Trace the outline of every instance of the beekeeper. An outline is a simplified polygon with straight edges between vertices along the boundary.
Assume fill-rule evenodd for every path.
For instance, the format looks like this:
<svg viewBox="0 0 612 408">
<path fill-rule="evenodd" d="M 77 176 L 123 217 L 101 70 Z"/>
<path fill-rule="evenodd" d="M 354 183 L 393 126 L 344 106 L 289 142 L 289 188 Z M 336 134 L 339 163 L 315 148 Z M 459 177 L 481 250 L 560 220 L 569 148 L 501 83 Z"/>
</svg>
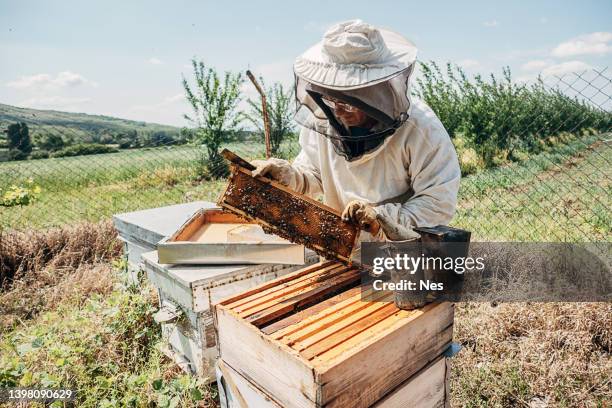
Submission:
<svg viewBox="0 0 612 408">
<path fill-rule="evenodd" d="M 423 102 L 409 95 L 409 83 L 415 67 L 417 49 L 410 41 L 391 31 L 376 28 L 359 20 L 337 23 L 325 33 L 323 39 L 296 59 L 294 66 L 297 106 L 295 119 L 302 127 L 299 138 L 301 151 L 293 163 L 276 158 L 252 162 L 256 167 L 255 174 L 266 175 L 299 192 L 314 197 L 323 194 L 324 203 L 342 212 L 343 219 L 356 222 L 369 234 L 362 234 L 362 240 L 402 240 L 416 237 L 413 228 L 448 224 L 454 215 L 460 179 L 460 172 L 457 156 L 448 134 L 434 112 Z"/>
</svg>

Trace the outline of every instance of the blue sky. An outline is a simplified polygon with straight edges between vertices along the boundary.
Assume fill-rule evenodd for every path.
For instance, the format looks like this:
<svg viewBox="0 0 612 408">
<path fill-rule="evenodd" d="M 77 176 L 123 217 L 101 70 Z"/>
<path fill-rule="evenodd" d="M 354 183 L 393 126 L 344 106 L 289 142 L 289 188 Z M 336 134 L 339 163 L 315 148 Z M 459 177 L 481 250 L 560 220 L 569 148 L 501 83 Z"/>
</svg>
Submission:
<svg viewBox="0 0 612 408">
<path fill-rule="evenodd" d="M 509 65 L 515 76 L 524 81 L 540 73 L 555 74 L 592 67 L 612 67 L 612 1 L 474 1 L 470 2 L 414 1 L 393 2 L 389 1 L 315 1 L 301 2 L 279 1 L 256 2 L 218 1 L 10 1 L 0 0 L 0 102 L 21 106 L 111 115 L 125 118 L 178 125 L 185 125 L 182 114 L 188 112 L 180 82 L 182 73 L 190 75 L 190 59 L 194 56 L 219 69 L 237 71 L 249 68 L 269 82 L 276 80 L 287 83 L 292 81 L 291 64 L 294 58 L 319 39 L 333 22 L 356 18 L 402 33 L 418 45 L 420 60 L 451 61 L 461 64 L 471 73 L 499 72 L 502 66 Z M 246 96 L 254 95 L 249 83 L 244 86 Z"/>
</svg>

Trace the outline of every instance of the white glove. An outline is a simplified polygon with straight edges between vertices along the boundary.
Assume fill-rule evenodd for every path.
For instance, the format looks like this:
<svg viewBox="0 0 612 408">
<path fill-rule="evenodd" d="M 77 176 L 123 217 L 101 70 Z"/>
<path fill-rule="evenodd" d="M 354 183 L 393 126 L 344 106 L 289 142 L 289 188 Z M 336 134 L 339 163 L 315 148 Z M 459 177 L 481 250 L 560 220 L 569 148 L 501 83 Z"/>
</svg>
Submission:
<svg viewBox="0 0 612 408">
<path fill-rule="evenodd" d="M 378 214 L 376 218 L 378 221 L 382 230 L 387 238 L 392 241 L 398 241 L 411 240 L 415 239 L 420 238 L 420 235 L 414 231 L 409 227 L 399 224 L 393 220 L 389 217 L 381 214 Z"/>
<path fill-rule="evenodd" d="M 257 168 L 251 172 L 253 176 L 266 176 L 286 186 L 291 186 L 292 177 L 294 177 L 295 171 L 289 162 L 285 160 L 276 158 L 271 158 L 266 160 L 254 160 L 250 163 Z"/>
</svg>

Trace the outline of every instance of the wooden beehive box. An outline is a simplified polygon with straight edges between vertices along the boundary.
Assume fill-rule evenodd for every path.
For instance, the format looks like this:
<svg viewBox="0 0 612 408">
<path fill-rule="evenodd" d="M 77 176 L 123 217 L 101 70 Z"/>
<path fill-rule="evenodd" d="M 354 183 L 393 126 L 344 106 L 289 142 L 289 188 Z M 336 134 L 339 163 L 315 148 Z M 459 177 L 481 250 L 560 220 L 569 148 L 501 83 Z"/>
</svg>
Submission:
<svg viewBox="0 0 612 408">
<path fill-rule="evenodd" d="M 255 221 L 264 227 L 266 231 L 282 237 L 292 242 L 300 243 L 328 259 L 335 259 L 345 263 L 350 263 L 351 254 L 359 235 L 358 226 L 342 221 L 341 216 L 336 210 L 308 197 L 298 193 L 266 177 L 253 177 L 251 172 L 254 167 L 228 150 L 221 152 L 231 163 L 231 174 L 228 185 L 217 204 L 235 214 Z"/>
<path fill-rule="evenodd" d="M 209 208 L 199 210 L 182 225 L 176 232 L 160 241 L 157 245 L 159 262 L 163 264 L 259 264 L 266 263 L 300 265 L 305 263 L 304 246 L 290 242 L 275 235 L 265 234 L 261 227 L 253 222 L 218 208 Z"/>
<path fill-rule="evenodd" d="M 149 282 L 159 291 L 160 311 L 167 309 L 180 311 L 176 319 L 161 321 L 161 325 L 165 352 L 180 365 L 210 380 L 214 380 L 214 363 L 218 355 L 213 319 L 212 305 L 225 298 L 292 272 L 304 267 L 278 264 L 246 265 L 167 265 L 158 263 L 157 251 L 151 251 L 142 256 L 144 266 Z M 314 253 L 309 252 L 306 259 L 307 263 L 314 263 L 318 258 Z"/>
<path fill-rule="evenodd" d="M 382 293 L 362 298 L 359 272 L 356 268 L 329 261 L 305 268 L 222 301 L 215 306 L 215 322 L 217 329 L 221 359 L 239 374 L 253 383 L 284 407 L 368 407 L 379 401 L 437 358 L 452 343 L 453 307 L 451 303 L 435 303 L 413 311 L 399 310 L 388 296 Z"/>
</svg>

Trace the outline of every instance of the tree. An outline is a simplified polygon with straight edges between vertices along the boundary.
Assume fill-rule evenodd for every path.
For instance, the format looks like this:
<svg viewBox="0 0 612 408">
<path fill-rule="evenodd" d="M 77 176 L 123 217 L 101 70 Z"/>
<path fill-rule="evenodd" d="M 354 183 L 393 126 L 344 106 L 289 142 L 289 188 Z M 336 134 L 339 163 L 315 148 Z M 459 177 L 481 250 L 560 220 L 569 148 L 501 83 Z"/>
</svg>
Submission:
<svg viewBox="0 0 612 408">
<path fill-rule="evenodd" d="M 270 88 L 266 89 L 263 77 L 258 79 L 266 94 L 266 100 L 270 126 L 270 146 L 271 154 L 275 156 L 278 155 L 282 142 L 286 136 L 294 131 L 293 114 L 294 116 L 293 101 L 293 89 L 286 90 L 283 85 L 277 82 Z M 251 111 L 245 115 L 248 121 L 254 125 L 257 129 L 259 134 L 264 138 L 264 131 L 262 105 L 261 100 L 249 100 L 247 101 L 251 108 Z"/>
<path fill-rule="evenodd" d="M 228 135 L 237 130 L 242 115 L 236 111 L 240 98 L 240 86 L 242 82 L 242 75 L 226 72 L 222 82 L 215 69 L 205 66 L 204 62 L 193 59 L 192 64 L 195 84 L 192 89 L 184 75 L 182 81 L 187 99 L 193 111 L 193 117 L 186 114 L 183 116 L 195 126 L 195 140 L 206 147 L 206 156 L 205 169 L 207 173 L 202 176 L 208 178 L 226 177 L 229 173 L 227 165 L 220 155 L 219 149 L 222 143 L 227 141 Z"/>
<path fill-rule="evenodd" d="M 7 131 L 7 137 L 9 152 L 12 158 L 16 160 L 25 159 L 32 151 L 32 143 L 27 124 L 22 122 L 9 125 Z"/>
<path fill-rule="evenodd" d="M 39 137 L 37 144 L 39 148 L 48 151 L 54 151 L 61 150 L 66 144 L 61 136 L 57 134 L 53 133 L 47 133 Z"/>
</svg>

